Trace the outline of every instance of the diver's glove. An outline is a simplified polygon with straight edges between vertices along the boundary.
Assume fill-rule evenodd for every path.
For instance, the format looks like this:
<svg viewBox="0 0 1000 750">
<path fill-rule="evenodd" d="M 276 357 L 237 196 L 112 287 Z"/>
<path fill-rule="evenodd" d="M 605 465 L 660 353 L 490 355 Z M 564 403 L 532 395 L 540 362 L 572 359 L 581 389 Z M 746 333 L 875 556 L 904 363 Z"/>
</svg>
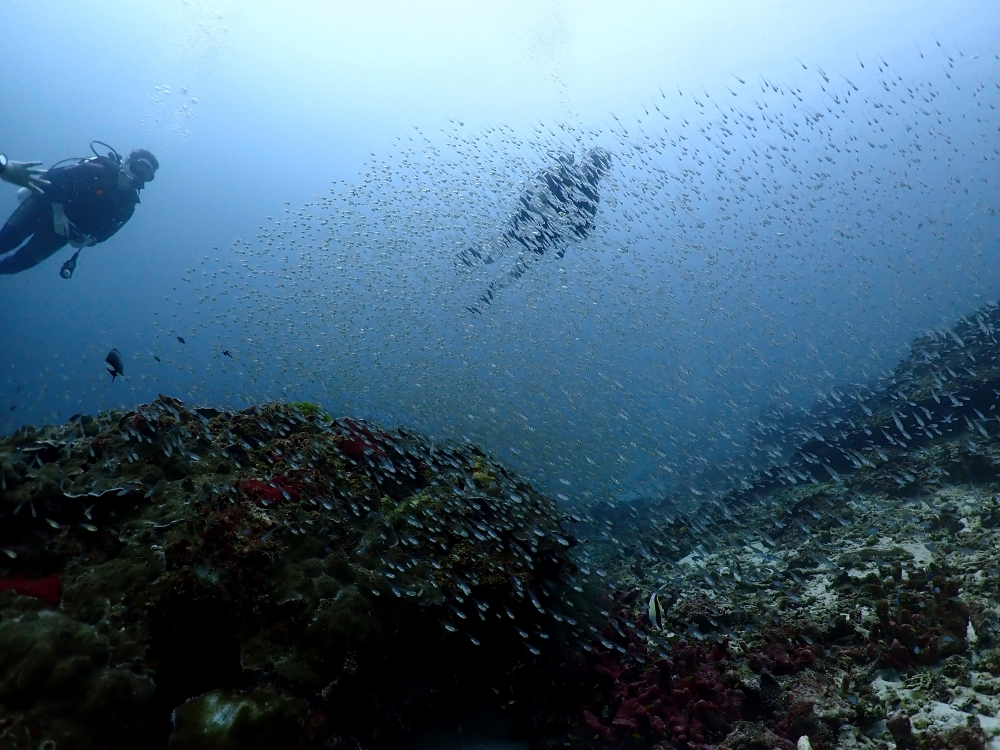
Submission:
<svg viewBox="0 0 1000 750">
<path fill-rule="evenodd" d="M 51 184 L 43 176 L 46 172 L 37 168 L 42 162 L 20 162 L 8 160 L 5 167 L 0 172 L 0 179 L 12 184 L 31 189 L 36 192 L 41 193 Z"/>
<path fill-rule="evenodd" d="M 53 230 L 58 235 L 69 238 L 72 224 L 64 212 L 63 205 L 60 203 L 52 203 L 53 213 Z"/>
</svg>

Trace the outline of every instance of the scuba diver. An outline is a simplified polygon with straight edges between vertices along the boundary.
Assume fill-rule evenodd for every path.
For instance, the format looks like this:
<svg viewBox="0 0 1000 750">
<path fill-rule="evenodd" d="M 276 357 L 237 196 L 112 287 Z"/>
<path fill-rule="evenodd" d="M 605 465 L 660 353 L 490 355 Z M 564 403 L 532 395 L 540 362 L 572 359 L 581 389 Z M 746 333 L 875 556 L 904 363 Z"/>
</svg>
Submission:
<svg viewBox="0 0 1000 750">
<path fill-rule="evenodd" d="M 39 162 L 15 162 L 0 153 L 0 179 L 21 186 L 18 196 L 21 203 L 0 230 L 0 255 L 12 253 L 0 260 L 0 274 L 15 274 L 39 264 L 68 243 L 78 250 L 62 267 L 60 275 L 67 279 L 72 277 L 81 248 L 93 246 L 110 238 L 131 218 L 140 199 L 139 191 L 154 178 L 159 165 L 157 159 L 147 149 L 136 149 L 124 160 L 114 149 L 98 140 L 90 144 L 95 157 L 67 159 L 44 171 L 38 169 Z M 98 154 L 95 144 L 110 148 L 108 155 Z"/>
<path fill-rule="evenodd" d="M 519 278 L 551 249 L 558 260 L 562 258 L 569 244 L 587 238 L 595 227 L 595 218 L 599 205 L 599 182 L 611 167 L 611 156 L 606 149 L 595 147 L 587 151 L 578 166 L 572 154 L 559 156 L 557 163 L 536 175 L 533 183 L 520 198 L 517 210 L 506 220 L 504 228 L 495 241 L 482 243 L 459 252 L 458 259 L 461 266 L 471 269 L 495 263 L 516 252 L 499 274 L 480 297 L 478 303 L 468 308 L 471 312 L 477 313 L 492 304 L 495 294 L 510 282 Z"/>
</svg>

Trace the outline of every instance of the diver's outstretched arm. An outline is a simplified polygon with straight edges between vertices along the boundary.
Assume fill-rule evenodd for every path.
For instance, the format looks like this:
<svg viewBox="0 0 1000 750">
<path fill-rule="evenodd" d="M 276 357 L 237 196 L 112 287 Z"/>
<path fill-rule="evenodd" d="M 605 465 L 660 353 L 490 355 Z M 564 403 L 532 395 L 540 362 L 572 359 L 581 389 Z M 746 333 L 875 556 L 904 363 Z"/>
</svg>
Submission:
<svg viewBox="0 0 1000 750">
<path fill-rule="evenodd" d="M 43 177 L 45 170 L 37 169 L 41 162 L 21 162 L 9 160 L 4 155 L 0 153 L 0 179 L 12 184 L 31 189 L 39 193 L 44 193 L 44 187 L 49 186 L 49 182 Z"/>
</svg>

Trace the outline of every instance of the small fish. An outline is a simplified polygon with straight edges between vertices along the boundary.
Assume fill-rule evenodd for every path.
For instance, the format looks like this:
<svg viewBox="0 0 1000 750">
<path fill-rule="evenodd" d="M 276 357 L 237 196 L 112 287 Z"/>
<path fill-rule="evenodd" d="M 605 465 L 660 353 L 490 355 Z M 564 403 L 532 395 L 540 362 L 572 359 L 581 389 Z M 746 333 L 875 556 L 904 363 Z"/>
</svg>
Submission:
<svg viewBox="0 0 1000 750">
<path fill-rule="evenodd" d="M 118 375 L 124 375 L 123 362 L 119 351 L 117 348 L 113 348 L 108 354 L 105 361 L 109 366 L 108 371 L 112 376 L 112 383 Z"/>
<path fill-rule="evenodd" d="M 154 354 L 154 359 L 158 364 L 162 362 L 161 361 L 159 357 L 155 355 Z"/>
<path fill-rule="evenodd" d="M 233 356 L 230 351 L 226 350 L 222 350 L 222 354 L 232 359 L 233 359 Z"/>
<path fill-rule="evenodd" d="M 182 344 L 186 344 L 186 343 L 185 339 L 181 336 L 177 335 L 179 336 L 176 336 L 177 341 Z"/>
</svg>

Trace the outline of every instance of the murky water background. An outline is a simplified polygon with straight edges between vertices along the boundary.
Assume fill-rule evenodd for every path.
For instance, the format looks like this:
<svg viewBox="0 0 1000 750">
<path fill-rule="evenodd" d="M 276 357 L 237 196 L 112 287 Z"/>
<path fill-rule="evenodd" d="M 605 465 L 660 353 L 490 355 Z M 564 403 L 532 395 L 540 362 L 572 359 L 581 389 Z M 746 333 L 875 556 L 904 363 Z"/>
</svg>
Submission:
<svg viewBox="0 0 1000 750">
<path fill-rule="evenodd" d="M 1000 22 L 988 4 L 918 9 L 904 18 L 887 6 L 827 18 L 815 8 L 692 16 L 682 8 L 654 11 L 637 4 L 612 17 L 598 6 L 489 7 L 479 16 L 445 5 L 420 13 L 387 4 L 370 11 L 294 6 L 283 15 L 253 5 L 187 2 L 155 10 L 105 2 L 97 6 L 6 4 L 0 16 L 34 52 L 5 48 L 0 95 L 5 104 L 3 152 L 16 159 L 85 156 L 90 138 L 154 151 L 163 166 L 130 224 L 108 243 L 85 252 L 71 282 L 58 278 L 60 256 L 20 276 L 1 278 L 0 429 L 150 400 L 160 391 L 197 403 L 241 405 L 276 398 L 318 402 L 332 413 L 366 416 L 481 445 L 549 491 L 567 498 L 691 496 L 737 482 L 783 448 L 771 435 L 819 400 L 858 398 L 892 368 L 915 333 L 945 325 L 997 295 L 1000 62 L 993 44 Z M 460 251 L 497 233 L 539 173 L 567 154 L 580 155 L 595 145 L 609 150 L 615 163 L 602 183 L 595 231 L 559 257 L 545 256 L 479 315 L 466 309 L 497 276 L 493 267 L 465 271 L 455 262 Z M 122 351 L 128 379 L 111 384 L 100 363 L 111 346 Z M 0 210 L 14 209 L 13 189 L 0 194 Z"/>
</svg>

